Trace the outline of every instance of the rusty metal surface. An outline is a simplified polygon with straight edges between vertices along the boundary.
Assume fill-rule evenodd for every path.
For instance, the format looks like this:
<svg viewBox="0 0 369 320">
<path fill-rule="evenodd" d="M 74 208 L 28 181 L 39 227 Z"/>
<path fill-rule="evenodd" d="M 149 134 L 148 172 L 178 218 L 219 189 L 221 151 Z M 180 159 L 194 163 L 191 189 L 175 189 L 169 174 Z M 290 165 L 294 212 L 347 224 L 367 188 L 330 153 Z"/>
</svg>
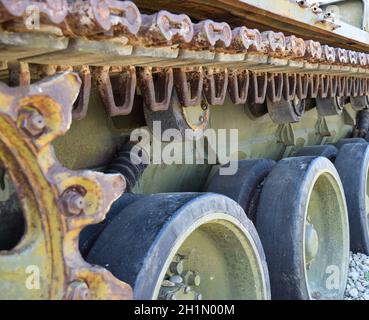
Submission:
<svg viewBox="0 0 369 320">
<path fill-rule="evenodd" d="M 203 87 L 204 75 L 202 67 L 187 67 L 185 68 L 178 68 L 174 69 L 174 86 L 175 86 L 178 98 L 182 106 L 186 107 L 199 105 L 201 103 Z"/>
<path fill-rule="evenodd" d="M 146 106 L 153 111 L 163 111 L 168 109 L 171 99 L 174 82 L 173 69 L 171 68 L 161 69 L 163 68 L 156 68 L 146 67 L 140 69 L 139 74 L 139 83 L 144 100 Z"/>
<path fill-rule="evenodd" d="M 51 143 L 57 137 L 66 133 L 70 126 L 72 118 L 72 107 L 78 95 L 81 83 L 77 74 L 66 71 L 47 78 L 40 82 L 28 86 L 12 87 L 0 83 L 0 98 L 2 102 L 0 109 L 0 156 L 16 188 L 25 216 L 27 231 L 19 244 L 13 250 L 0 252 L 1 276 L 0 289 L 0 297 L 20 299 L 125 299 L 133 297 L 129 286 L 113 277 L 111 273 L 103 268 L 91 265 L 84 261 L 79 253 L 78 242 L 79 233 L 86 225 L 96 223 L 102 220 L 113 201 L 125 191 L 125 178 L 120 175 L 106 175 L 102 173 L 85 170 L 81 171 L 72 171 L 61 166 L 55 156 Z M 41 268 L 41 290 L 25 290 L 23 281 L 25 269 L 31 263 Z"/>
<path fill-rule="evenodd" d="M 242 105 L 246 103 L 248 96 L 250 80 L 250 73 L 246 70 L 234 70 L 230 69 L 228 76 L 228 91 L 231 101 L 235 104 Z"/>
<path fill-rule="evenodd" d="M 244 26 L 239 26 L 233 29 L 225 22 L 216 22 L 208 19 L 193 24 L 189 17 L 183 14 L 176 15 L 164 10 L 158 12 L 151 15 L 142 15 L 134 3 L 127 1 L 107 1 L 80 0 L 73 2 L 69 2 L 65 13 L 65 1 L 53 2 L 35 1 L 36 5 L 41 7 L 46 12 L 50 11 L 48 23 L 54 23 L 56 27 L 60 27 L 66 37 L 84 36 L 92 40 L 110 39 L 116 41 L 117 45 L 131 46 L 131 57 L 125 52 L 120 59 L 120 65 L 135 65 L 134 61 L 143 67 L 147 61 L 152 66 L 160 66 L 160 61 L 166 59 L 176 65 L 175 59 L 183 55 L 183 50 L 193 51 L 193 57 L 187 61 L 189 67 L 193 59 L 201 61 L 206 52 L 216 52 L 206 65 L 221 63 L 229 64 L 237 62 L 247 61 L 247 57 L 240 55 L 255 52 L 271 57 L 287 58 L 304 62 L 327 64 L 359 66 L 363 68 L 368 68 L 368 59 L 366 53 L 336 48 L 308 39 L 303 39 L 293 35 L 285 36 L 282 32 L 267 31 L 261 32 L 256 29 L 251 29 Z M 90 59 L 91 63 L 103 63 L 103 52 L 100 58 L 96 52 L 96 62 Z M 65 59 L 69 52 L 61 52 L 61 60 Z M 11 15 L 12 11 L 3 5 L 2 9 Z M 115 53 L 108 53 L 110 59 L 119 52 L 118 47 Z M 94 50 L 86 53 L 93 54 L 95 49 L 82 48 L 79 50 Z M 60 23 L 58 14 L 65 17 Z M 167 47 L 167 51 L 159 50 L 162 46 Z M 43 62 L 41 56 L 34 61 Z M 70 53 L 79 49 L 75 48 Z"/>
<path fill-rule="evenodd" d="M 167 11 L 162 10 L 157 13 L 152 15 L 142 15 L 142 23 L 138 35 L 145 39 L 145 45 L 159 45 L 164 44 L 168 45 L 180 43 L 187 43 L 192 40 L 194 33 L 194 27 L 189 17 L 183 14 L 179 15 L 174 15 Z"/>
<path fill-rule="evenodd" d="M 82 66 L 78 68 L 75 68 L 75 71 L 78 72 L 82 82 L 80 91 L 77 99 L 74 104 L 74 107 L 72 113 L 73 119 L 80 120 L 86 117 L 87 114 L 90 97 L 91 91 L 92 80 L 90 68 L 87 66 Z"/>
<path fill-rule="evenodd" d="M 55 157 L 50 143 L 68 130 L 72 119 L 82 120 L 87 114 L 92 84 L 96 83 L 99 94 L 109 117 L 126 116 L 132 112 L 137 86 L 144 102 L 144 106 L 154 112 L 167 111 L 170 105 L 174 88 L 184 115 L 187 107 L 200 106 L 207 115 L 200 125 L 204 127 L 208 120 L 208 105 L 223 105 L 228 93 L 233 104 L 243 105 L 247 102 L 255 106 L 267 103 L 271 116 L 276 123 L 295 122 L 300 120 L 304 112 L 305 102 L 298 105 L 295 101 L 310 98 L 321 100 L 328 106 L 326 112 L 320 103 L 319 112 L 323 115 L 339 114 L 343 98 L 350 97 L 357 109 L 367 107 L 369 88 L 369 57 L 367 53 L 336 47 L 299 36 L 273 31 L 263 31 L 240 24 L 233 28 L 226 22 L 216 22 L 208 19 L 193 23 L 186 14 L 174 14 L 165 10 L 149 14 L 142 14 L 133 2 L 109 0 L 45 1 L 14 1 L 0 0 L 0 22 L 4 28 L 0 33 L 0 47 L 4 51 L 0 55 L 9 74 L 9 87 L 0 84 L 0 155 L 4 159 L 22 197 L 22 202 L 30 227 L 35 220 L 37 227 L 31 227 L 23 241 L 13 252 L 0 253 L 0 263 L 5 269 L 0 271 L 6 286 L 14 287 L 7 297 L 25 294 L 16 283 L 11 273 L 16 261 L 26 262 L 31 256 L 43 255 L 47 259 L 41 262 L 46 271 L 44 281 L 49 283 L 45 290 L 33 295 L 27 291 L 25 298 L 64 298 L 69 299 L 132 298 L 131 288 L 116 279 L 103 268 L 92 266 L 83 261 L 78 250 L 78 234 L 84 226 L 101 221 L 112 202 L 124 191 L 125 183 L 123 176 L 105 175 L 89 171 L 76 172 L 63 168 Z M 48 57 L 37 51 L 31 57 L 37 66 L 31 65 L 27 55 L 12 56 L 13 51 L 6 53 L 10 46 L 17 52 L 24 48 L 24 37 L 15 43 L 10 41 L 14 27 L 10 22 L 24 23 L 24 12 L 30 4 L 40 11 L 43 28 L 24 34 L 52 34 L 69 44 Z M 31 84 L 33 67 L 39 77 L 48 79 L 36 84 Z M 326 16 L 320 22 L 331 29 L 335 24 L 331 16 Z M 37 240 L 40 244 L 32 252 L 26 251 L 31 242 Z M 289 116 L 280 119 L 280 110 Z M 20 61 L 7 63 L 8 59 Z"/>
<path fill-rule="evenodd" d="M 283 33 L 279 32 L 270 31 L 266 31 L 261 33 L 262 37 L 262 39 L 265 51 L 270 54 L 274 56 L 282 56 L 285 54 L 286 46 L 286 39 Z"/>
<path fill-rule="evenodd" d="M 126 115 L 131 113 L 133 105 L 135 92 L 136 88 L 136 71 L 134 67 L 119 68 L 115 68 L 115 75 L 118 72 L 117 82 L 116 80 L 117 85 L 114 89 L 112 83 L 110 76 L 110 72 L 112 68 L 109 66 L 105 66 L 96 68 L 94 72 L 95 79 L 98 89 L 101 98 L 108 112 L 109 116 L 115 116 Z M 113 92 L 118 92 L 121 97 L 121 104 L 117 105 L 115 97 Z"/>
<path fill-rule="evenodd" d="M 225 100 L 228 86 L 228 69 L 207 68 L 205 71 L 203 91 L 206 98 L 210 105 L 223 105 Z"/>
<path fill-rule="evenodd" d="M 219 23 L 208 19 L 195 24 L 193 25 L 194 31 L 194 35 L 192 39 L 190 44 L 183 46 L 190 48 L 198 50 L 199 49 L 207 49 L 217 47 L 229 47 L 231 43 L 232 39 L 232 32 L 230 26 L 226 23 Z"/>
<path fill-rule="evenodd" d="M 141 13 L 135 4 L 129 1 L 101 0 L 78 0 L 71 2 L 32 1 L 48 19 L 45 23 L 59 27 L 65 37 L 72 37 L 69 49 L 51 56 L 56 58 L 55 64 L 60 65 L 70 54 L 72 61 L 86 56 L 86 62 L 79 66 L 74 65 L 74 69 L 80 73 L 83 83 L 81 92 L 73 112 L 74 119 L 81 119 L 86 115 L 92 79 L 96 82 L 102 99 L 110 116 L 129 115 L 132 110 L 137 82 L 147 107 L 156 112 L 168 109 L 174 87 L 183 107 L 198 105 L 203 94 L 209 104 L 222 105 L 228 91 L 234 104 L 242 104 L 249 99 L 253 103 L 264 103 L 267 94 L 274 101 L 280 101 L 281 93 L 288 102 L 297 95 L 300 99 L 349 95 L 358 96 L 367 94 L 368 90 L 365 79 L 369 78 L 369 61 L 367 53 L 333 47 L 319 42 L 273 31 L 262 31 L 242 26 L 231 29 L 229 24 L 208 19 L 193 23 L 186 14 L 174 14 L 164 10 L 149 15 Z M 26 59 L 17 66 L 9 68 L 13 75 L 14 83 L 25 85 L 30 82 Z M 16 19 L 13 8 L 4 0 L 0 9 Z M 42 64 L 44 55 L 39 55 L 30 60 Z M 87 38 L 88 45 L 81 47 L 81 36 Z M 118 68 L 121 76 L 116 77 Z"/>
<path fill-rule="evenodd" d="M 232 30 L 232 40 L 230 48 L 236 51 L 244 52 L 251 51 L 256 51 L 260 52 L 262 49 L 262 37 L 260 31 L 256 29 L 249 29 L 243 25 L 242 27 L 238 27 Z"/>
<path fill-rule="evenodd" d="M 127 1 L 105 0 L 77 0 L 70 4 L 66 18 L 61 25 L 61 27 L 66 34 L 70 35 L 89 36 L 100 33 L 111 31 L 112 35 L 120 36 L 125 35 L 136 35 L 141 24 L 141 15 L 138 9 L 134 3 Z"/>
<path fill-rule="evenodd" d="M 331 46 L 340 46 L 349 49 L 354 47 L 357 50 L 367 50 L 369 42 L 369 34 L 364 30 L 357 26 L 352 25 L 341 20 L 337 17 L 327 21 L 327 23 L 322 23 L 322 18 L 325 12 L 318 6 L 324 1 L 309 1 L 309 4 L 315 4 L 317 5 L 305 8 L 301 7 L 293 0 L 189 0 L 185 1 L 173 0 L 169 2 L 165 0 L 158 0 L 154 2 L 147 0 L 136 0 L 135 3 L 141 8 L 147 10 L 155 10 L 164 7 L 175 12 L 182 12 L 187 14 L 196 19 L 210 18 L 219 21 L 225 21 L 229 23 L 233 26 L 244 25 L 264 31 L 271 30 L 280 31 L 288 35 L 295 34 L 296 36 L 304 38 L 308 33 L 310 38 L 316 41 L 324 42 Z M 365 10 L 363 20 L 367 20 L 365 14 L 368 10 Z M 340 28 L 334 28 L 338 25 Z"/>
<path fill-rule="evenodd" d="M 299 59 L 304 57 L 305 55 L 306 49 L 306 45 L 304 40 L 293 35 L 291 36 L 286 37 L 286 54 L 289 56 Z"/>
</svg>

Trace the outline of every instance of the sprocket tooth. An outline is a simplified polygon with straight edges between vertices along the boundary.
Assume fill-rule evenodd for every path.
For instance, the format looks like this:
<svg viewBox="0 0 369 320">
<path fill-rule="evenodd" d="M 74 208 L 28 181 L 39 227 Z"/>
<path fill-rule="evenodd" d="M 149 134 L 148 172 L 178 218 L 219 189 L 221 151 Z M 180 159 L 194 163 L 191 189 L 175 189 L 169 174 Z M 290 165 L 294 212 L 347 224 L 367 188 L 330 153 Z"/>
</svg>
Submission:
<svg viewBox="0 0 369 320">
<path fill-rule="evenodd" d="M 60 166 L 57 170 L 54 167 L 52 171 L 58 171 L 58 173 L 52 172 L 56 183 L 61 194 L 60 198 L 68 231 L 66 233 L 63 242 L 63 253 L 65 261 L 69 271 L 69 284 L 66 292 L 65 299 L 75 299 L 79 300 L 90 299 L 128 299 L 132 298 L 132 291 L 129 285 L 123 283 L 117 279 L 108 271 L 101 267 L 91 265 L 84 261 L 79 252 L 79 235 L 82 228 L 90 224 L 95 224 L 103 220 L 113 201 L 117 199 L 123 192 L 126 184 L 123 176 L 119 174 L 106 175 L 102 173 L 85 170 L 77 172 L 67 171 Z M 79 214 L 77 212 L 71 213 L 65 201 L 72 201 L 71 205 L 75 204 L 72 197 L 68 196 L 68 192 L 72 192 L 77 197 L 84 195 L 86 208 L 81 210 Z"/>
<path fill-rule="evenodd" d="M 64 215 L 72 219 L 67 219 L 68 224 L 68 228 L 73 229 L 78 227 L 82 228 L 88 224 L 97 223 L 103 220 L 112 203 L 125 191 L 126 186 L 126 182 L 123 176 L 119 174 L 106 174 L 98 172 L 86 170 L 82 171 L 72 171 L 62 167 L 56 168 L 54 165 L 48 173 L 49 181 L 56 185 L 61 196 L 60 203 L 64 210 Z M 77 203 L 79 199 L 82 203 Z"/>
<path fill-rule="evenodd" d="M 81 300 L 102 300 L 107 298 L 108 296 L 110 300 L 120 300 L 133 299 L 133 295 L 132 290 L 129 285 L 123 283 L 116 278 L 106 269 L 96 266 L 89 266 L 85 268 L 82 267 L 74 270 L 74 276 L 81 280 L 74 281 L 70 283 L 67 289 L 66 299 Z"/>
<path fill-rule="evenodd" d="M 81 85 L 81 81 L 77 74 L 67 72 L 63 72 L 31 85 L 14 88 L 3 85 L 0 86 L 0 96 L 2 103 L 0 107 L 0 111 L 6 113 L 18 126 L 22 130 L 26 136 L 30 137 L 33 143 L 37 148 L 41 148 L 54 140 L 55 138 L 64 134 L 69 130 L 71 124 L 72 118 L 71 114 L 74 101 L 77 99 L 79 91 Z"/>
</svg>

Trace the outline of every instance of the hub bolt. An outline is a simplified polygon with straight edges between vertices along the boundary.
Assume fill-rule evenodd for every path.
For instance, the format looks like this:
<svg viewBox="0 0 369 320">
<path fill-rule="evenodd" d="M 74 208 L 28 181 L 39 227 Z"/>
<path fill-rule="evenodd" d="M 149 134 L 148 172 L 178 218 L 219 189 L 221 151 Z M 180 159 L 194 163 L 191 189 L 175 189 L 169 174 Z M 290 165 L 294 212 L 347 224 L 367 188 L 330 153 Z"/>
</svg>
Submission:
<svg viewBox="0 0 369 320">
<path fill-rule="evenodd" d="M 317 233 L 316 230 L 313 225 L 308 222 L 306 223 L 305 238 L 305 245 L 306 263 L 309 265 L 315 258 L 318 252 L 319 246 L 319 238 Z"/>
<path fill-rule="evenodd" d="M 39 113 L 36 111 L 32 111 L 34 112 L 26 112 L 23 117 L 22 121 L 21 126 L 27 133 L 34 137 L 35 136 L 39 135 L 44 130 L 45 126 L 46 126 L 44 117 Z"/>
<path fill-rule="evenodd" d="M 188 278 L 188 284 L 190 285 L 199 286 L 201 281 L 201 279 L 199 275 L 194 273 L 192 273 Z"/>
<path fill-rule="evenodd" d="M 170 271 L 175 274 L 181 274 L 183 271 L 183 262 L 181 261 L 177 262 L 172 262 L 170 266 Z"/>
<path fill-rule="evenodd" d="M 74 215 L 78 215 L 82 212 L 85 207 L 85 201 L 83 196 L 78 192 L 74 190 L 69 190 L 64 193 L 63 198 L 63 203 L 65 208 L 67 212 L 67 214 Z"/>
</svg>

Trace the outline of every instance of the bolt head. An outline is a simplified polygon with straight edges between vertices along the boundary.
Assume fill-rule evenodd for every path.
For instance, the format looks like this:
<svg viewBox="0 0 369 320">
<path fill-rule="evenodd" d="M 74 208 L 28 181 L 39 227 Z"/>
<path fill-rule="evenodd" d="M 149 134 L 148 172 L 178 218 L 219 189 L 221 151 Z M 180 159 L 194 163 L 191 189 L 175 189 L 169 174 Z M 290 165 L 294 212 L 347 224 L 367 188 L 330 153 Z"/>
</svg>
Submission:
<svg viewBox="0 0 369 320">
<path fill-rule="evenodd" d="M 170 271 L 175 274 L 181 274 L 183 271 L 183 262 L 181 261 L 177 262 L 175 262 L 171 263 L 170 267 Z"/>
<path fill-rule="evenodd" d="M 305 252 L 307 263 L 308 263 L 312 262 L 315 258 L 318 252 L 319 246 L 319 239 L 318 234 L 316 230 L 312 224 L 308 223 L 307 223 L 305 231 Z"/>
<path fill-rule="evenodd" d="M 67 214 L 74 215 L 80 215 L 85 207 L 85 202 L 84 198 L 79 192 L 72 190 L 65 192 L 63 196 L 63 203 Z"/>
<path fill-rule="evenodd" d="M 195 286 L 199 286 L 201 282 L 201 279 L 199 275 L 194 275 L 194 276 L 190 278 L 190 282 Z"/>
<path fill-rule="evenodd" d="M 42 133 L 43 129 L 44 130 L 46 125 L 44 117 L 39 113 L 36 111 L 32 111 L 34 112 L 26 112 L 23 114 L 23 118 L 21 123 L 21 127 L 30 135 L 34 137 Z"/>
</svg>

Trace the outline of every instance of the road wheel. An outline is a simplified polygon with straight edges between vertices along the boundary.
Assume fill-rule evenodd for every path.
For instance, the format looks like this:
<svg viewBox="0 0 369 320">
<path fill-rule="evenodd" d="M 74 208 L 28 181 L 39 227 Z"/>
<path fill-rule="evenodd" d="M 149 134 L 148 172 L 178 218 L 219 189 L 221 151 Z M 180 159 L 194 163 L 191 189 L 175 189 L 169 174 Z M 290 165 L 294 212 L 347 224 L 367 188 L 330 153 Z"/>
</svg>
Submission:
<svg viewBox="0 0 369 320">
<path fill-rule="evenodd" d="M 272 299 L 339 299 L 343 298 L 347 277 L 349 258 L 349 236 L 347 210 L 343 188 L 337 172 L 332 163 L 328 159 L 321 157 L 299 157 L 283 159 L 277 164 L 266 179 L 261 195 L 257 215 L 257 228 L 265 251 L 270 272 Z"/>
<path fill-rule="evenodd" d="M 361 252 L 369 255 L 369 178 L 368 174 L 369 162 L 369 146 L 366 144 L 346 144 L 339 151 L 335 164 L 341 178 L 344 188 L 348 207 L 350 230 L 350 242 L 351 250 L 355 252 Z"/>
<path fill-rule="evenodd" d="M 357 144 L 358 143 L 367 145 L 369 143 L 363 138 L 344 138 L 346 139 L 342 139 L 335 144 L 336 147 L 339 151 L 341 147 L 347 144 L 351 144 L 353 143 Z"/>
<path fill-rule="evenodd" d="M 161 194 L 149 196 L 128 206 L 115 217 L 98 238 L 88 255 L 87 260 L 93 263 L 106 266 L 117 278 L 127 280 L 133 287 L 135 299 L 142 299 L 266 299 L 270 297 L 268 274 L 264 254 L 256 230 L 239 205 L 228 197 L 212 194 L 178 193 L 176 194 Z"/>
</svg>

